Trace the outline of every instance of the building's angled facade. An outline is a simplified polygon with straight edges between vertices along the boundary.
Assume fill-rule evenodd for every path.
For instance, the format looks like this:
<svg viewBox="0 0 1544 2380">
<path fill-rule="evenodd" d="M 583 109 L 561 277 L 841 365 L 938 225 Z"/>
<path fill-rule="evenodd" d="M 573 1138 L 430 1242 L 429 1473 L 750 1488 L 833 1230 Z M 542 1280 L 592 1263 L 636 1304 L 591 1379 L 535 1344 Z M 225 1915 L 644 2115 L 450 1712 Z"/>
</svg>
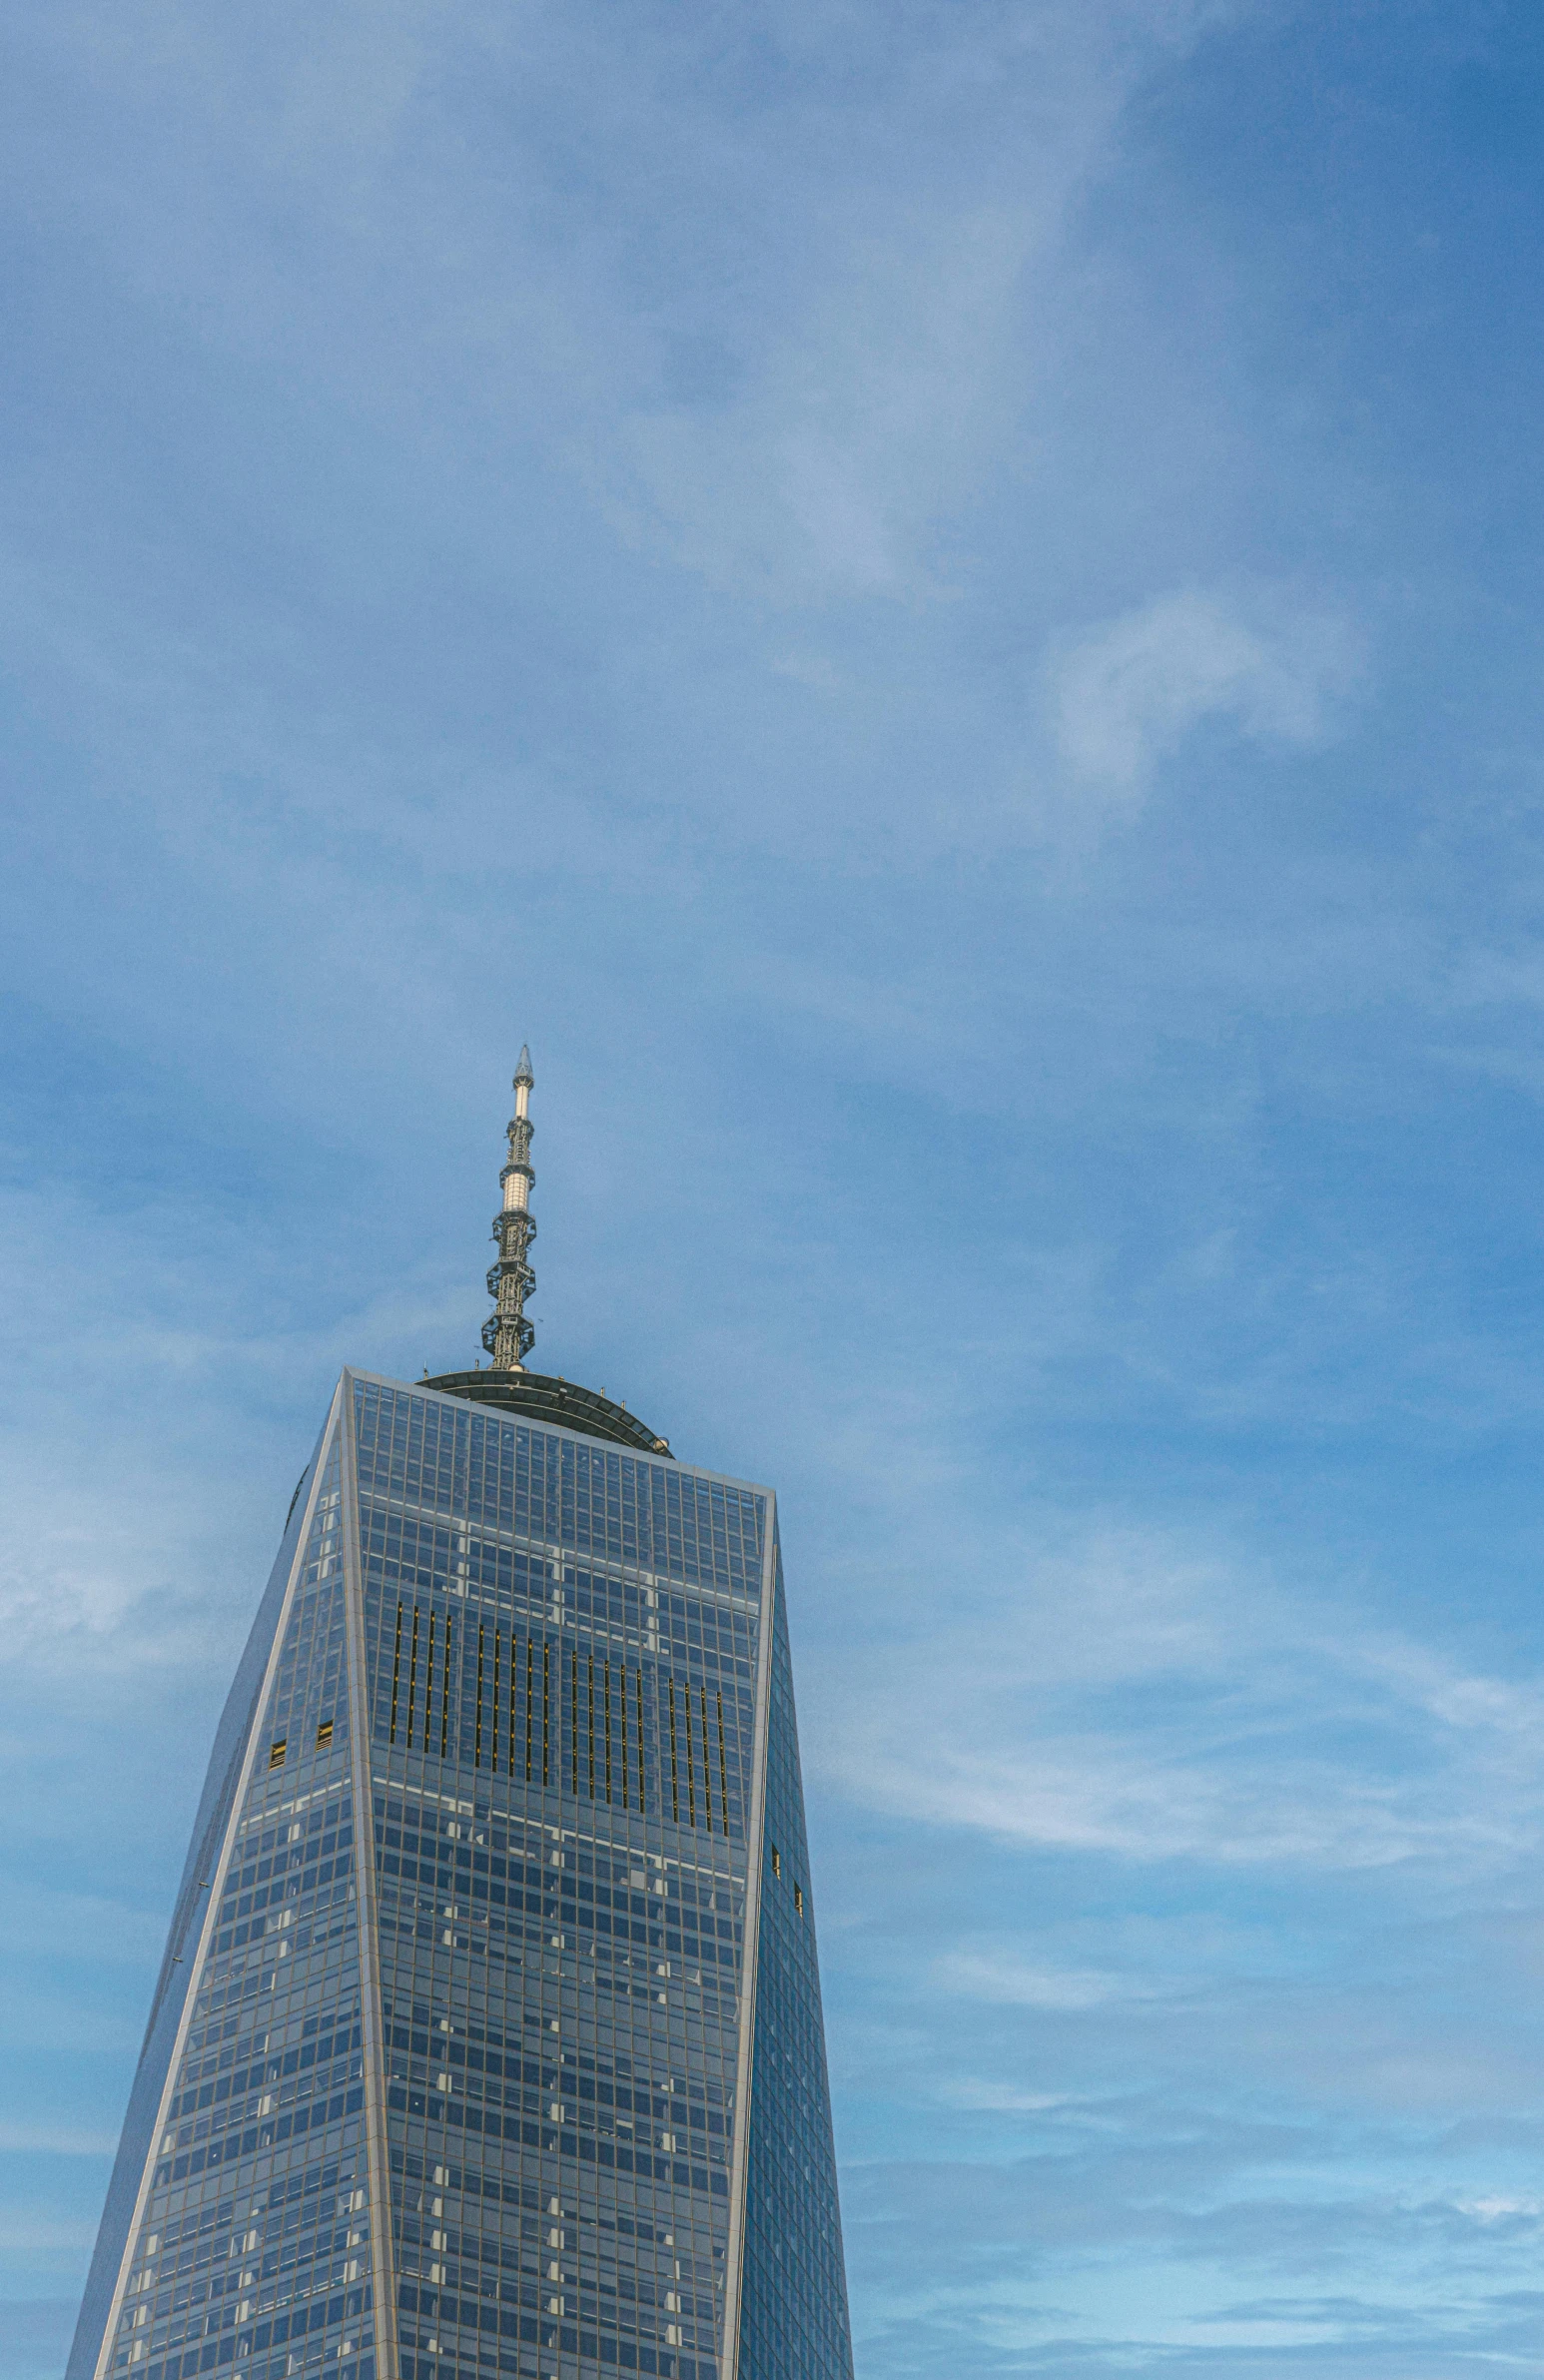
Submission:
<svg viewBox="0 0 1544 2380">
<path fill-rule="evenodd" d="M 486 1339 L 493 1366 L 408 1386 L 346 1370 L 301 1485 L 216 1742 L 68 2370 L 68 2380 L 486 2380 L 644 2373 L 670 2380 L 850 2380 L 852 2368 L 814 1932 L 774 1495 L 685 1465 L 620 1405 L 522 1367 L 529 1345 L 529 1065 L 522 1052 Z"/>
</svg>

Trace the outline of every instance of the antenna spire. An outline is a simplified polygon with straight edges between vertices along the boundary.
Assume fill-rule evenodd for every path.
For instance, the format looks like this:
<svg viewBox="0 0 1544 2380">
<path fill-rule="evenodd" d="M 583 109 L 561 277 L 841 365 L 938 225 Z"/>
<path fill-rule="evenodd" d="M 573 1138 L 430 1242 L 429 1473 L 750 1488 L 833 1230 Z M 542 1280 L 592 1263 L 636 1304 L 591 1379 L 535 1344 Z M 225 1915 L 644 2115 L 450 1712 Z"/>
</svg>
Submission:
<svg viewBox="0 0 1544 2380">
<path fill-rule="evenodd" d="M 528 1114 L 529 1096 L 534 1080 L 528 1046 L 522 1046 L 513 1080 L 515 1112 L 508 1125 L 508 1157 L 500 1175 L 502 1205 L 493 1222 L 492 1235 L 499 1247 L 499 1260 L 487 1269 L 487 1288 L 496 1308 L 482 1326 L 481 1339 L 494 1371 L 520 1372 L 535 1337 L 534 1326 L 524 1313 L 524 1301 L 534 1291 L 535 1277 L 525 1257 L 538 1228 L 529 1210 L 529 1193 L 535 1178 L 528 1158 L 533 1131 Z"/>
</svg>

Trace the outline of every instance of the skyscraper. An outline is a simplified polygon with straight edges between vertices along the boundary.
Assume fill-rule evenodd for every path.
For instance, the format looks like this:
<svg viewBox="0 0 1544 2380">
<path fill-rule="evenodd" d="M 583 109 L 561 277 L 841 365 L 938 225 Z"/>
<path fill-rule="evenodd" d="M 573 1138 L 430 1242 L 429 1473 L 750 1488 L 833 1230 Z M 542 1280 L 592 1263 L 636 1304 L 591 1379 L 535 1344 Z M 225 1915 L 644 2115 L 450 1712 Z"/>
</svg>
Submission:
<svg viewBox="0 0 1544 2380">
<path fill-rule="evenodd" d="M 620 1403 L 524 1367 L 531 1345 L 529 1057 L 521 1052 L 484 1337 L 492 1365 L 406 1385 L 346 1369 L 300 1483 L 215 1742 L 72 2352 L 67 2380 L 548 2380 L 637 2372 L 671 2380 L 848 2380 L 852 2369 L 816 1952 L 775 1500 L 771 1490 L 689 1467 Z"/>
</svg>

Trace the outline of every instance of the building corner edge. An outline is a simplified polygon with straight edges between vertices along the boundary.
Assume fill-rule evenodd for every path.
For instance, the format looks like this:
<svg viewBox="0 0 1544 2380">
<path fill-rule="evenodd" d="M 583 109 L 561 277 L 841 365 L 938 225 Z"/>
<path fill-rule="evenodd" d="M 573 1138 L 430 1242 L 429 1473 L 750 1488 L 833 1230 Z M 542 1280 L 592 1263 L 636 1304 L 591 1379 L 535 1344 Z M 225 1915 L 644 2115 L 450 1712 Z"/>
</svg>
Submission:
<svg viewBox="0 0 1544 2380">
<path fill-rule="evenodd" d="M 350 1762 L 355 1788 L 363 2069 L 365 2080 L 366 2154 L 371 2206 L 371 2269 L 377 2380 L 400 2380 L 386 2116 L 386 2058 L 381 1983 L 369 1666 L 365 1623 L 363 1550 L 360 1537 L 354 1373 L 346 1367 L 341 1384 L 343 1457 L 341 1468 L 347 1644 L 350 1681 Z"/>
<path fill-rule="evenodd" d="M 747 1854 L 742 2000 L 735 2089 L 736 2126 L 730 2189 L 730 2225 L 726 2249 L 721 2380 L 739 2380 L 739 2339 L 747 2213 L 752 2080 L 754 2064 L 757 1981 L 770 1729 L 772 1653 L 778 1566 L 777 1509 L 775 1491 L 766 1490 L 766 1524 L 763 1548 L 751 1797 L 747 1820 Z"/>
</svg>

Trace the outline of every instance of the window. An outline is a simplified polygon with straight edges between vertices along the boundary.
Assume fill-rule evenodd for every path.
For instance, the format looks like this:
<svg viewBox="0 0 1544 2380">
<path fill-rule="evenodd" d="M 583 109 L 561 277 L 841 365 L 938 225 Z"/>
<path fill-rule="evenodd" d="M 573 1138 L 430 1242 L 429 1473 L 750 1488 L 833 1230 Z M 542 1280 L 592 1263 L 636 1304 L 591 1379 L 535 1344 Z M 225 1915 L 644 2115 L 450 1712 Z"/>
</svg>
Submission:
<svg viewBox="0 0 1544 2380">
<path fill-rule="evenodd" d="M 285 1764 L 287 1746 L 287 1738 L 282 1738 L 272 1742 L 269 1759 L 269 1767 L 272 1771 Z"/>
<path fill-rule="evenodd" d="M 780 1854 L 776 1846 L 772 1846 L 771 1850 L 772 1870 L 775 1878 L 781 1878 L 781 1865 Z"/>
<path fill-rule="evenodd" d="M 324 1748 L 331 1744 L 333 1736 L 334 1721 L 330 1718 L 321 1722 L 317 1730 L 316 1743 L 318 1749 Z"/>
</svg>

